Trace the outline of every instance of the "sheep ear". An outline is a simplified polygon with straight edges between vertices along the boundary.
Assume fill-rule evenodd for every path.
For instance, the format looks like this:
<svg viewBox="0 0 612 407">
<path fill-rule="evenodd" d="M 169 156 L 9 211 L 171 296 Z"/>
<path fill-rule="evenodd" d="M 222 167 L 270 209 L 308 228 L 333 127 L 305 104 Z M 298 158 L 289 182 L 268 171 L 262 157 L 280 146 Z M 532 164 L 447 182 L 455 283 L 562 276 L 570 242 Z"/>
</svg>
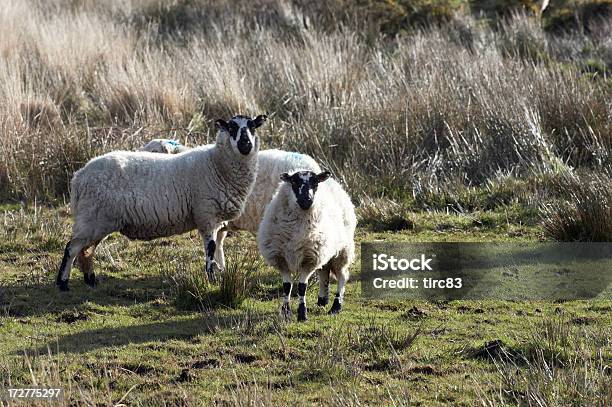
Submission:
<svg viewBox="0 0 612 407">
<path fill-rule="evenodd" d="M 259 115 L 253 120 L 254 126 L 254 128 L 257 128 L 261 126 L 266 122 L 267 118 L 267 116 L 265 115 Z"/>
<path fill-rule="evenodd" d="M 329 177 L 330 179 L 331 173 L 328 171 L 323 171 L 323 172 L 319 174 L 316 176 L 319 183 L 326 181 Z"/>
<path fill-rule="evenodd" d="M 229 126 L 227 122 L 222 119 L 218 119 L 215 123 L 216 127 L 223 130 L 228 131 Z"/>
<path fill-rule="evenodd" d="M 290 182 L 290 178 L 291 179 L 288 173 L 283 173 L 280 175 L 280 179 L 285 182 Z"/>
</svg>

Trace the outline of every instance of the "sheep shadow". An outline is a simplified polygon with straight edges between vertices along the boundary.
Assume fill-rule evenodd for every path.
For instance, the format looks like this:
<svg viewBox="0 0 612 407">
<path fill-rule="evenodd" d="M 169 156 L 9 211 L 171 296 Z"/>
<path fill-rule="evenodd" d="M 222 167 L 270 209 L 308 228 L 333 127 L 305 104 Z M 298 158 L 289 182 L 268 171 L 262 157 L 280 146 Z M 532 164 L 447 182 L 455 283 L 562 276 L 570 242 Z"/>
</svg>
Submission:
<svg viewBox="0 0 612 407">
<path fill-rule="evenodd" d="M 30 350 L 35 354 L 47 354 L 50 348 L 53 352 L 68 354 L 81 354 L 100 349 L 153 342 L 161 342 L 171 340 L 189 341 L 199 335 L 213 333 L 225 328 L 234 327 L 243 323 L 256 324 L 271 316 L 267 314 L 221 316 L 214 312 L 210 312 L 187 319 L 157 322 L 120 327 L 109 327 L 83 331 L 59 337 L 36 349 Z M 22 351 L 15 353 L 22 355 Z"/>
<path fill-rule="evenodd" d="M 0 284 L 0 316 L 15 317 L 33 317 L 57 313 L 78 308 L 86 302 L 102 306 L 128 306 L 137 303 L 145 303 L 160 297 L 167 288 L 160 276 L 145 276 L 134 278 L 119 278 L 107 275 L 102 277 L 97 286 L 93 288 L 86 286 L 82 280 L 76 276 L 71 281 L 70 291 L 61 293 L 53 283 L 6 283 Z"/>
</svg>

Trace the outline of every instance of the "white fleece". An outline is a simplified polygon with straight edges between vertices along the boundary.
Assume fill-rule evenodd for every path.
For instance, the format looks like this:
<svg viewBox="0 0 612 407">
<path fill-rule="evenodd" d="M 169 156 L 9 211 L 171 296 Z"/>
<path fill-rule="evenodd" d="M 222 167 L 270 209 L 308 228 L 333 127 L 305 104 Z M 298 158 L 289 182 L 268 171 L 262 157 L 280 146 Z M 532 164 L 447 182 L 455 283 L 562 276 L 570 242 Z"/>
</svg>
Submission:
<svg viewBox="0 0 612 407">
<path fill-rule="evenodd" d="M 356 225 L 356 218 L 353 205 L 348 195 L 335 180 L 329 179 L 319 184 L 312 206 L 309 210 L 303 210 L 297 204 L 290 184 L 285 182 L 280 184 L 276 193 L 266 210 L 258 232 L 258 241 L 259 249 L 267 264 L 292 273 L 309 274 L 331 262 L 332 272 L 336 273 L 347 268 L 354 258 L 354 233 Z"/>
</svg>

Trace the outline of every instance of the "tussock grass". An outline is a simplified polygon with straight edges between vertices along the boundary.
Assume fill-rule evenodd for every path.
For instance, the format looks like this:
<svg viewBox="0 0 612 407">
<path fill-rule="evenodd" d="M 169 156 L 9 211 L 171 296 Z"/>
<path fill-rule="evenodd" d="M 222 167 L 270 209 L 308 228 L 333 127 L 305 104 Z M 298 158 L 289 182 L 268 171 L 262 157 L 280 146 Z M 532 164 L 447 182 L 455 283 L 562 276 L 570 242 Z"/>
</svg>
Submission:
<svg viewBox="0 0 612 407">
<path fill-rule="evenodd" d="M 226 269 L 220 276 L 219 291 L 217 301 L 225 306 L 234 309 L 238 308 L 248 296 L 253 286 L 253 281 L 263 266 L 263 262 L 256 252 L 238 252 L 239 254 L 231 253 L 227 258 L 228 265 Z"/>
<path fill-rule="evenodd" d="M 362 201 L 357 209 L 360 226 L 367 226 L 374 231 L 386 231 L 413 230 L 417 227 L 409 210 L 405 205 L 401 205 L 391 200 L 382 198 L 378 199 L 372 199 L 366 196 Z"/>
<path fill-rule="evenodd" d="M 212 285 L 209 281 L 203 268 L 194 268 L 188 265 L 181 264 L 177 266 L 175 271 L 164 274 L 164 278 L 169 278 L 172 283 L 172 295 L 176 303 L 177 307 L 184 309 L 192 309 L 201 310 L 207 308 L 208 304 L 209 292 L 213 289 Z"/>
<path fill-rule="evenodd" d="M 269 1 L 229 3 L 200 0 L 167 3 L 156 0 L 95 2 L 54 0 L 50 2 L 9 0 L 0 14 L 0 98 L 0 153 L 5 159 L 0 165 L 0 199 L 53 200 L 66 196 L 71 175 L 91 157 L 115 149 L 135 149 L 154 137 L 172 137 L 190 145 L 213 141 L 213 120 L 239 112 L 269 112 L 272 125 L 262 133 L 264 147 L 290 148 L 314 155 L 337 174 L 355 196 L 383 197 L 395 200 L 444 193 L 453 185 L 476 187 L 502 175 L 520 177 L 553 173 L 568 165 L 596 171 L 609 164 L 612 128 L 610 86 L 605 71 L 611 62 L 610 25 L 604 21 L 586 33 L 578 31 L 562 36 L 547 33 L 530 13 L 514 11 L 495 28 L 456 8 L 457 2 L 397 2 L 397 8 L 379 1 L 374 8 L 341 6 L 347 2 L 337 1 L 325 8 L 310 3 Z M 585 66 L 603 66 L 601 74 L 592 74 Z"/>
<path fill-rule="evenodd" d="M 229 254 L 226 259 L 227 265 L 226 270 L 217 273 L 218 282 L 214 283 L 210 282 L 206 273 L 202 267 L 195 267 L 191 264 L 182 262 L 177 265 L 175 270 L 162 269 L 162 277 L 171 282 L 171 292 L 178 307 L 187 310 L 204 310 L 222 307 L 237 309 L 248 297 L 253 285 L 253 281 L 263 263 L 256 253 L 243 251 Z"/>
<path fill-rule="evenodd" d="M 612 240 L 612 181 L 608 175 L 582 176 L 568 174 L 557 182 L 557 187 L 566 200 L 557 200 L 543 207 L 542 213 L 543 219 L 542 223 L 545 235 L 552 239 L 560 241 L 585 241 L 606 242 Z"/>
<path fill-rule="evenodd" d="M 304 381 L 322 383 L 339 383 L 343 381 L 353 381 L 366 372 L 385 372 L 402 374 L 402 359 L 400 355 L 409 351 L 415 344 L 422 333 L 421 326 L 408 329 L 401 329 L 372 319 L 358 327 L 348 330 L 344 324 L 316 333 L 316 341 L 313 347 L 307 351 L 304 358 L 299 363 L 299 378 Z"/>
<path fill-rule="evenodd" d="M 298 365 L 298 379 L 302 381 L 316 383 L 336 383 L 348 380 L 358 375 L 359 369 L 357 360 L 350 355 L 345 348 L 346 344 L 343 340 L 343 333 L 339 331 L 334 332 L 324 332 L 317 339 L 315 344 L 309 351 L 305 358 Z"/>
<path fill-rule="evenodd" d="M 384 350 L 398 351 L 402 351 L 411 347 L 418 338 L 421 333 L 421 327 L 417 326 L 413 331 L 408 332 L 397 329 L 391 326 L 377 323 L 373 320 L 367 324 L 347 334 L 347 339 L 350 347 L 354 350 L 358 352 L 384 353 Z"/>
</svg>

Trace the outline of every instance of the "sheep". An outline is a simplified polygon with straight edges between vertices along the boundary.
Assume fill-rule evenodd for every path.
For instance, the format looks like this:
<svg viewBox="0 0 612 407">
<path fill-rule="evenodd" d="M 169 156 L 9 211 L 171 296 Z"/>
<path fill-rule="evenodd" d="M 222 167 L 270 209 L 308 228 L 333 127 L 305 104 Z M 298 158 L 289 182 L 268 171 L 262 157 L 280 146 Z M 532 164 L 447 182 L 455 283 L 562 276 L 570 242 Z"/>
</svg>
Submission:
<svg viewBox="0 0 612 407">
<path fill-rule="evenodd" d="M 108 234 L 117 231 L 131 239 L 147 240 L 184 233 L 196 229 L 200 232 L 205 244 L 206 260 L 206 273 L 214 281 L 214 254 L 216 250 L 215 237 L 222 224 L 240 215 L 246 199 L 254 184 L 257 170 L 257 154 L 259 150 L 259 139 L 254 130 L 263 125 L 268 117 L 260 115 L 253 119 L 247 116 L 237 115 L 227 122 L 221 119 L 215 122 L 218 129 L 215 146 L 195 148 L 181 154 L 172 155 L 122 151 L 111 152 L 93 159 L 73 175 L 71 183 L 71 208 L 74 221 L 72 237 L 66 246 L 56 282 L 62 292 L 67 290 L 73 260 L 78 256 L 77 265 L 83 270 L 86 285 L 95 286 L 95 275 L 92 268 L 92 258 L 97 244 Z"/>
<path fill-rule="evenodd" d="M 313 158 L 305 154 L 273 149 L 258 152 L 258 171 L 254 187 L 251 193 L 247 198 L 243 212 L 239 217 L 229 222 L 217 232 L 217 251 L 215 255 L 221 268 L 225 268 L 225 259 L 223 250 L 224 244 L 228 231 L 244 230 L 256 235 L 265 210 L 276 190 L 282 173 L 302 169 L 321 173 L 321 169 Z"/>
<path fill-rule="evenodd" d="M 298 321 L 307 321 L 307 310 L 305 298 L 308 280 L 316 270 L 319 274 L 319 285 L 318 306 L 327 306 L 329 299 L 329 278 L 331 273 L 336 277 L 338 285 L 333 304 L 328 313 L 335 314 L 341 312 L 346 282 L 349 277 L 349 267 L 354 259 L 354 234 L 356 226 L 356 218 L 354 208 L 348 195 L 336 181 L 330 178 L 330 172 L 298 171 L 292 174 L 284 173 L 280 177 L 282 181 L 266 210 L 258 231 L 258 247 L 266 263 L 280 270 L 283 281 L 283 300 L 282 311 L 286 318 L 291 318 L 290 297 L 292 285 L 291 274 L 299 274 L 298 291 L 299 300 L 298 313 Z"/>
<path fill-rule="evenodd" d="M 263 217 L 265 208 L 272 198 L 279 182 L 279 178 L 282 173 L 299 169 L 321 172 L 320 166 L 309 155 L 275 149 L 259 151 L 258 156 L 258 171 L 254 187 L 251 193 L 247 198 L 243 212 L 238 218 L 229 222 L 218 231 L 216 238 L 216 249 L 215 258 L 220 268 L 225 269 L 224 241 L 227 235 L 228 231 L 245 230 L 255 235 Z M 143 149 L 152 144 L 156 140 L 152 140 Z M 173 152 L 162 151 L 171 155 Z"/>
<path fill-rule="evenodd" d="M 184 152 L 189 150 L 189 148 L 183 145 L 177 140 L 165 139 L 153 139 L 140 149 L 140 151 L 144 151 L 158 153 L 174 154 Z"/>
</svg>

